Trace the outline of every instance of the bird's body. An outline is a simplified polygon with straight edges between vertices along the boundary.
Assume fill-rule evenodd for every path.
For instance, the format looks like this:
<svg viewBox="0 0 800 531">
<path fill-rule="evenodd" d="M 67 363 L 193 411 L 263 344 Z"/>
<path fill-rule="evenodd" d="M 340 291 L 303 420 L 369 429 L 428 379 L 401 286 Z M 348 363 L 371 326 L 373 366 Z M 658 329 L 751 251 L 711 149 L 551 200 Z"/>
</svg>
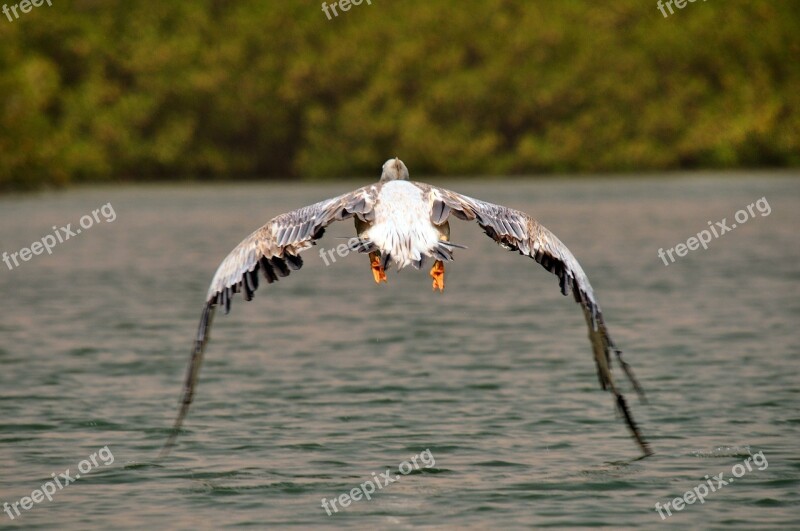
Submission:
<svg viewBox="0 0 800 531">
<path fill-rule="evenodd" d="M 504 248 L 532 258 L 558 277 L 562 294 L 571 292 L 584 311 L 601 387 L 613 393 L 618 407 L 638 444 L 647 455 L 651 453 L 632 417 L 624 397 L 617 387 L 611 373 L 612 354 L 641 395 L 641 390 L 609 334 L 589 281 L 577 260 L 562 242 L 534 219 L 523 212 L 479 200 L 423 183 L 409 181 L 408 169 L 396 158 L 385 162 L 380 182 L 277 216 L 244 240 L 223 260 L 216 272 L 209 288 L 186 378 L 182 403 L 173 431 L 162 452 L 166 454 L 172 446 L 192 401 L 215 307 L 220 306 L 228 313 L 234 293 L 242 293 L 245 300 L 250 300 L 259 284 L 259 270 L 269 284 L 302 267 L 301 253 L 316 244 L 330 223 L 354 217 L 359 251 L 369 253 L 374 282 L 386 282 L 386 270 L 393 264 L 400 270 L 410 265 L 419 269 L 429 257 L 435 261 L 430 273 L 434 289 L 444 290 L 444 262 L 453 260 L 454 249 L 463 247 L 449 241 L 451 216 L 466 221 L 477 221 L 485 233 Z"/>
<path fill-rule="evenodd" d="M 430 205 L 421 189 L 410 181 L 390 181 L 383 185 L 378 193 L 374 209 L 374 220 L 360 236 L 372 242 L 384 256 L 388 254 L 392 262 L 400 269 L 415 263 L 419 264 L 425 256 L 432 257 L 434 249 L 438 247 L 443 233 L 430 221 Z"/>
</svg>

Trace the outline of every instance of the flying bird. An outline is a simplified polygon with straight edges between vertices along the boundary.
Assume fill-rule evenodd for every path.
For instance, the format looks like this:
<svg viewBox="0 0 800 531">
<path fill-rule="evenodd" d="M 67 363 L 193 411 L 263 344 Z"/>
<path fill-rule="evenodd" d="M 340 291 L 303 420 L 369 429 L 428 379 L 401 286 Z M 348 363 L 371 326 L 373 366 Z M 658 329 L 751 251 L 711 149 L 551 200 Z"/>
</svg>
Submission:
<svg viewBox="0 0 800 531">
<path fill-rule="evenodd" d="M 445 262 L 453 261 L 454 250 L 464 247 L 450 241 L 449 218 L 477 222 L 487 235 L 505 249 L 530 257 L 558 277 L 562 294 L 566 296 L 570 291 L 583 310 L 601 388 L 611 393 L 633 437 L 645 455 L 653 454 L 632 416 L 626 400 L 612 376 L 612 353 L 640 397 L 644 397 L 642 389 L 610 336 L 588 278 L 571 252 L 556 236 L 530 216 L 520 211 L 476 199 L 424 183 L 410 181 L 407 167 L 399 158 L 385 161 L 379 182 L 339 196 L 279 215 L 251 234 L 232 250 L 219 266 L 208 290 L 186 376 L 179 410 L 172 431 L 160 454 L 165 457 L 173 446 L 193 399 L 215 309 L 219 306 L 228 314 L 234 294 L 239 293 L 249 302 L 259 285 L 259 271 L 269 284 L 303 267 L 302 253 L 316 244 L 331 223 L 354 217 L 356 236 L 354 248 L 368 254 L 375 283 L 386 282 L 386 271 L 393 265 L 399 270 L 409 266 L 419 269 L 429 260 L 434 261 L 430 271 L 433 290 L 444 290 Z"/>
</svg>

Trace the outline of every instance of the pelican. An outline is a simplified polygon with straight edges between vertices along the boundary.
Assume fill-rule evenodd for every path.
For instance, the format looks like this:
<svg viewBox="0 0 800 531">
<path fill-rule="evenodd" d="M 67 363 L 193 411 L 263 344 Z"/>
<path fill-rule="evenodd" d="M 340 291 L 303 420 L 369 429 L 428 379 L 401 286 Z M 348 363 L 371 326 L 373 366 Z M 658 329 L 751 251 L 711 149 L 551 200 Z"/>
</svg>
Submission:
<svg viewBox="0 0 800 531">
<path fill-rule="evenodd" d="M 239 293 L 249 302 L 259 285 L 259 270 L 269 284 L 301 268 L 303 264 L 300 254 L 315 245 L 331 223 L 354 217 L 357 251 L 369 254 L 372 276 L 376 283 L 387 282 L 386 272 L 393 264 L 398 271 L 408 266 L 421 269 L 428 258 L 434 260 L 430 273 L 433 290 L 444 290 L 445 263 L 453 260 L 454 250 L 465 247 L 450 242 L 449 220 L 452 216 L 463 221 L 476 221 L 486 234 L 504 248 L 528 256 L 558 277 L 562 294 L 566 296 L 571 291 L 583 310 L 601 388 L 613 394 L 617 407 L 637 444 L 646 456 L 653 454 L 632 416 L 626 400 L 612 376 L 612 353 L 640 397 L 645 398 L 642 389 L 610 336 L 587 276 L 571 252 L 553 233 L 523 212 L 479 200 L 425 183 L 410 181 L 407 167 L 398 157 L 384 162 L 380 181 L 351 192 L 279 215 L 251 234 L 232 250 L 218 267 L 207 293 L 185 379 L 179 410 L 169 437 L 160 453 L 162 457 L 169 453 L 192 403 L 215 309 L 218 305 L 228 314 L 234 294 Z"/>
</svg>

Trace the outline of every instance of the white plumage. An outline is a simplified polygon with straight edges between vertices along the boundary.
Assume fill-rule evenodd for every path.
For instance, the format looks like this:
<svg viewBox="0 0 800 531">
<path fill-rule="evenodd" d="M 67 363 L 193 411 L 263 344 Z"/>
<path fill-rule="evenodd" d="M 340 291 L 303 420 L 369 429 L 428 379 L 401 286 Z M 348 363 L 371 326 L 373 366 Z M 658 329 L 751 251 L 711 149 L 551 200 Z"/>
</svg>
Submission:
<svg viewBox="0 0 800 531">
<path fill-rule="evenodd" d="M 379 192 L 374 211 L 375 219 L 371 226 L 364 234 L 382 253 L 387 253 L 399 269 L 421 260 L 423 256 L 432 256 L 432 251 L 440 241 L 441 232 L 430 222 L 430 202 L 426 200 L 421 189 L 410 182 L 397 180 L 385 183 Z"/>
</svg>

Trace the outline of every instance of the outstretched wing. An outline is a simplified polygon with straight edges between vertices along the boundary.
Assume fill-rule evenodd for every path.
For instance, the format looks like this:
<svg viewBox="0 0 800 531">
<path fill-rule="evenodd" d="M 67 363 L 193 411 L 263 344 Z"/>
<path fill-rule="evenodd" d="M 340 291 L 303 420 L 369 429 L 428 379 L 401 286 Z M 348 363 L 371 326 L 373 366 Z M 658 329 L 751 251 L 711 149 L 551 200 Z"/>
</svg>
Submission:
<svg viewBox="0 0 800 531">
<path fill-rule="evenodd" d="M 647 455 L 652 453 L 634 421 L 623 395 L 616 387 L 611 370 L 611 352 L 615 354 L 618 362 L 640 396 L 644 396 L 642 389 L 635 378 L 630 367 L 622 358 L 622 353 L 615 345 L 604 322 L 601 310 L 588 279 L 580 265 L 568 248 L 551 232 L 533 218 L 523 212 L 502 206 L 482 201 L 447 190 L 420 183 L 413 183 L 427 192 L 431 202 L 432 222 L 438 225 L 445 222 L 450 214 L 467 221 L 475 220 L 489 236 L 506 249 L 531 257 L 549 271 L 558 277 L 562 293 L 567 296 L 571 288 L 575 301 L 581 305 L 587 323 L 599 380 L 603 389 L 612 392 L 615 396 L 617 404 L 637 442 Z"/>
<path fill-rule="evenodd" d="M 172 431 L 161 452 L 161 457 L 166 456 L 174 445 L 179 430 L 192 402 L 205 349 L 216 306 L 224 308 L 226 315 L 229 311 L 233 295 L 241 292 L 245 300 L 250 301 L 259 284 L 259 270 L 268 283 L 272 283 L 298 269 L 304 264 L 299 254 L 314 245 L 323 234 L 326 227 L 333 222 L 357 216 L 364 221 L 372 221 L 374 205 L 381 185 L 379 183 L 358 189 L 352 192 L 277 216 L 246 238 L 230 252 L 217 269 L 207 294 L 185 380 L 181 403 Z"/>
</svg>

